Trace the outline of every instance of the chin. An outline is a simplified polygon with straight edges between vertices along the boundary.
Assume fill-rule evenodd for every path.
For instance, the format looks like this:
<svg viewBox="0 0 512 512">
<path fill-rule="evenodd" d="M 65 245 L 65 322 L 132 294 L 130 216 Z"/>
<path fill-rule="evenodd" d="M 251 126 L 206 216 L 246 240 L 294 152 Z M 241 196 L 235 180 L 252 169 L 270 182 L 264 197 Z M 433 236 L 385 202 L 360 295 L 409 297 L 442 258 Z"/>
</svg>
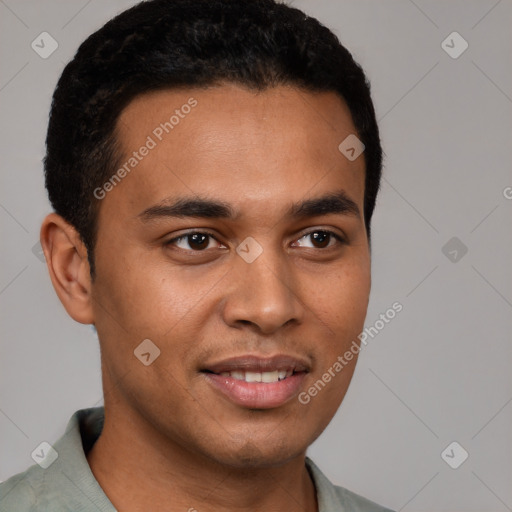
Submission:
<svg viewBox="0 0 512 512">
<path fill-rule="evenodd" d="M 268 436 L 260 440 L 251 439 L 240 444 L 233 440 L 229 441 L 225 447 L 227 451 L 219 451 L 214 458 L 218 463 L 240 469 L 245 469 L 249 470 L 258 469 L 263 469 L 281 466 L 294 459 L 305 454 L 307 447 L 306 443 L 298 443 L 291 444 L 289 440 L 282 439 L 278 440 L 270 438 L 272 436 Z"/>
</svg>

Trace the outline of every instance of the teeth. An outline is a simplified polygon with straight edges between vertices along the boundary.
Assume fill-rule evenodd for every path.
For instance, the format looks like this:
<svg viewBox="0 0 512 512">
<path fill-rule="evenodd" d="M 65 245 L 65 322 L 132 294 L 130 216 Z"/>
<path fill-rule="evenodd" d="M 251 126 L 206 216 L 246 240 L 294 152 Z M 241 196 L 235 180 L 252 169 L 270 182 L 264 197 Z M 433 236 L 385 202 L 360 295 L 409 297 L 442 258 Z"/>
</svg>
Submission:
<svg viewBox="0 0 512 512">
<path fill-rule="evenodd" d="M 254 372 L 246 371 L 245 374 L 245 381 L 248 382 L 261 382 L 262 378 L 262 374 L 258 372 Z"/>
<path fill-rule="evenodd" d="M 262 372 L 261 377 L 261 382 L 267 383 L 271 383 L 279 381 L 278 370 L 271 372 Z"/>
<path fill-rule="evenodd" d="M 224 377 L 229 377 L 233 378 L 237 380 L 243 380 L 249 383 L 257 382 L 270 383 L 274 383 L 282 380 L 289 377 L 293 374 L 293 370 L 274 370 L 276 371 L 260 372 L 245 371 L 240 371 L 222 372 L 220 375 Z"/>
</svg>

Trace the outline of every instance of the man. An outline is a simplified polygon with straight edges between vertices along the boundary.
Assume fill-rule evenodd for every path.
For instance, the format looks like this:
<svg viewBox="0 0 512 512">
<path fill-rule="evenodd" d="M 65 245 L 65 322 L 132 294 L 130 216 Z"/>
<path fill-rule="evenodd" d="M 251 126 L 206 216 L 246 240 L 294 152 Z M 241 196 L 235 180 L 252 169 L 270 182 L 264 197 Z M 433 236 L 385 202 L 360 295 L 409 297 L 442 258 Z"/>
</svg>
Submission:
<svg viewBox="0 0 512 512">
<path fill-rule="evenodd" d="M 364 322 L 370 291 L 370 224 L 380 180 L 382 152 L 369 88 L 362 70 L 330 31 L 300 11 L 269 0 L 151 0 L 125 11 L 88 38 L 63 72 L 54 95 L 47 137 L 46 185 L 54 211 L 44 219 L 40 238 L 55 291 L 72 319 L 96 327 L 101 349 L 104 407 L 76 411 L 65 434 L 48 450 L 42 462 L 1 484 L 1 511 L 113 510 L 130 511 L 381 511 L 386 509 L 329 482 L 305 452 L 334 416 L 349 386 L 358 354 L 342 366 L 337 359 L 355 344 Z"/>
</svg>

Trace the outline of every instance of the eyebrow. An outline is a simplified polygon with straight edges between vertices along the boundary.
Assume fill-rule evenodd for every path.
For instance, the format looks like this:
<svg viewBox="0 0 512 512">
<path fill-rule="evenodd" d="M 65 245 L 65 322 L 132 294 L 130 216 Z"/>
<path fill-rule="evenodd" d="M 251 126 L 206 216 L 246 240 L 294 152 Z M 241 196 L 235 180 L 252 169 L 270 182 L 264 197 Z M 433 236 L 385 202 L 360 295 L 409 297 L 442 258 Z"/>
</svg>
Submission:
<svg viewBox="0 0 512 512">
<path fill-rule="evenodd" d="M 158 219 L 171 217 L 182 218 L 186 217 L 199 218 L 214 218 L 234 220 L 241 214 L 229 204 L 223 201 L 199 197 L 183 197 L 176 200 L 167 199 L 142 211 L 138 216 L 143 222 L 147 222 Z M 338 191 L 292 204 L 285 216 L 298 219 L 333 214 L 346 215 L 361 218 L 360 210 L 357 205 L 342 189 Z"/>
</svg>

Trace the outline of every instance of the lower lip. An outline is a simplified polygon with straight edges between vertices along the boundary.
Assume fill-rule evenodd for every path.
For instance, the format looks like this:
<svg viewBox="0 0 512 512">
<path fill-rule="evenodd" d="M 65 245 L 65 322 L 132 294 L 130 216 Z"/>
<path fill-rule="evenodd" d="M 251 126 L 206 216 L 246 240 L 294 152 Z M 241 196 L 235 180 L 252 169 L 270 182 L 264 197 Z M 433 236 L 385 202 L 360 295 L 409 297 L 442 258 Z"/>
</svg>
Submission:
<svg viewBox="0 0 512 512">
<path fill-rule="evenodd" d="M 260 383 L 256 382 L 250 383 L 245 381 L 232 378 L 211 373 L 204 373 L 206 380 L 210 383 L 234 404 L 247 408 L 256 409 L 269 409 L 278 407 L 284 404 L 297 395 L 306 374 L 305 372 L 300 372 L 292 375 L 280 381 L 272 383 Z"/>
</svg>

